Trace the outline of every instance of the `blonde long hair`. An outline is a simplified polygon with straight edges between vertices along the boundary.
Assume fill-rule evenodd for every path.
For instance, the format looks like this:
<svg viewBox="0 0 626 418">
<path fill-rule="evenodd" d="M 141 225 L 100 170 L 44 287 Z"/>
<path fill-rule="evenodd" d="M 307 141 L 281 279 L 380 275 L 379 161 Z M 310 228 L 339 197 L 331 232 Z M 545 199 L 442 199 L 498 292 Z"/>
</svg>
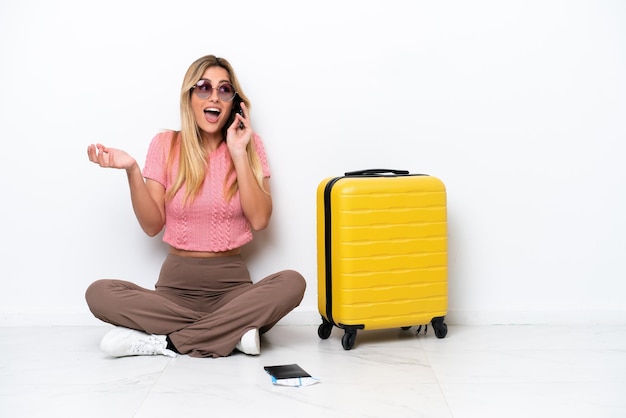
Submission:
<svg viewBox="0 0 626 418">
<path fill-rule="evenodd" d="M 242 102 L 250 109 L 250 101 L 243 92 L 232 66 L 226 59 L 217 57 L 213 55 L 208 55 L 198 59 L 190 65 L 186 73 L 182 84 L 180 100 L 181 126 L 181 132 L 175 135 L 168 158 L 168 170 L 171 170 L 175 156 L 176 147 L 180 144 L 179 151 L 179 168 L 171 188 L 167 190 L 165 198 L 171 200 L 180 189 L 185 186 L 184 203 L 191 202 L 199 193 L 204 181 L 208 168 L 207 150 L 202 146 L 202 137 L 191 107 L 191 90 L 208 68 L 215 66 L 223 68 L 228 72 L 230 81 Z M 263 172 L 260 160 L 252 138 L 247 146 L 248 159 L 255 177 L 260 187 L 266 192 L 263 187 Z M 228 200 L 232 199 L 238 189 L 236 176 L 229 186 L 228 181 L 234 171 L 232 161 L 224 185 L 225 195 Z M 228 126 L 224 126 L 222 133 L 225 141 Z"/>
</svg>

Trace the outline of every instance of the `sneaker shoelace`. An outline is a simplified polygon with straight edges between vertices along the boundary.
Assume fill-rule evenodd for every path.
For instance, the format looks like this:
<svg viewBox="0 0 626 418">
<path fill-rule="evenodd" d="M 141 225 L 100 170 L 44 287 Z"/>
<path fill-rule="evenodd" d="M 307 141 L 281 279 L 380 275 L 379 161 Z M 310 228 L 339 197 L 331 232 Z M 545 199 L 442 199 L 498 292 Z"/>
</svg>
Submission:
<svg viewBox="0 0 626 418">
<path fill-rule="evenodd" d="M 164 346 L 161 340 L 159 340 L 156 336 L 151 335 L 144 339 L 141 339 L 135 343 L 131 345 L 129 351 L 135 354 L 144 355 L 152 355 L 159 354 L 164 355 L 170 357 L 176 357 L 175 353 Z"/>
</svg>

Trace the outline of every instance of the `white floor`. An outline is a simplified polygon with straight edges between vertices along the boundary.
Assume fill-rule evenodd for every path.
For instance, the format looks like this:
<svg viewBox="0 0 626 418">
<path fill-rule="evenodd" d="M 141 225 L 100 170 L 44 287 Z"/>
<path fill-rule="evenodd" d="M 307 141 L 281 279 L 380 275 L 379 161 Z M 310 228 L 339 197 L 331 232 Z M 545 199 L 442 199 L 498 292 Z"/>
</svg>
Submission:
<svg viewBox="0 0 626 418">
<path fill-rule="evenodd" d="M 98 350 L 99 340 L 109 327 L 0 328 L 0 417 L 122 418 L 127 417 L 362 417 L 626 417 L 626 326 L 450 326 L 447 338 L 437 339 L 431 329 L 427 335 L 415 336 L 415 330 L 360 331 L 353 350 L 347 351 L 341 347 L 342 330 L 335 328 L 329 340 L 318 339 L 317 326 L 277 326 L 262 338 L 262 355 L 255 357 L 238 354 L 218 359 L 150 357 L 108 358 Z M 312 386 L 298 388 L 274 386 L 262 366 L 296 363 L 321 381 Z"/>
</svg>

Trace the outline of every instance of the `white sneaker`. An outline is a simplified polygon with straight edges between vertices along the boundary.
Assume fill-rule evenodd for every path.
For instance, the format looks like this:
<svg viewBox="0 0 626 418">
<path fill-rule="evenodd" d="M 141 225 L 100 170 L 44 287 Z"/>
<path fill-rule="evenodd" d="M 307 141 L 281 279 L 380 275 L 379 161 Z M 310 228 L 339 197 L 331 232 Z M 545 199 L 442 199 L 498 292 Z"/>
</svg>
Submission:
<svg viewBox="0 0 626 418">
<path fill-rule="evenodd" d="M 244 333 L 236 347 L 237 350 L 246 354 L 251 355 L 260 355 L 260 341 L 258 329 L 254 328 L 249 330 Z"/>
<path fill-rule="evenodd" d="M 166 348 L 167 346 L 166 336 L 160 335 L 149 334 L 139 331 L 119 326 L 105 334 L 100 345 L 101 350 L 107 354 L 114 357 L 119 357 L 141 355 L 163 355 L 171 357 L 176 357 L 176 353 Z"/>
</svg>

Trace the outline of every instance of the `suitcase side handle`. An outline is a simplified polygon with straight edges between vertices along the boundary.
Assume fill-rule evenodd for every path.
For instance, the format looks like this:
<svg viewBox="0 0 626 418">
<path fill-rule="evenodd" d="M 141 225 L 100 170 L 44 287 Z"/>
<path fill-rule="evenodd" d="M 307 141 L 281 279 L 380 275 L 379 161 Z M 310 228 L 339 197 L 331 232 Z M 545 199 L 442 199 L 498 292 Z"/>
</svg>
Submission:
<svg viewBox="0 0 626 418">
<path fill-rule="evenodd" d="M 360 170 L 348 172 L 345 173 L 345 176 L 358 176 L 377 175 L 381 174 L 390 173 L 396 175 L 408 175 L 410 171 L 406 170 L 386 169 L 366 169 L 364 170 Z"/>
</svg>

